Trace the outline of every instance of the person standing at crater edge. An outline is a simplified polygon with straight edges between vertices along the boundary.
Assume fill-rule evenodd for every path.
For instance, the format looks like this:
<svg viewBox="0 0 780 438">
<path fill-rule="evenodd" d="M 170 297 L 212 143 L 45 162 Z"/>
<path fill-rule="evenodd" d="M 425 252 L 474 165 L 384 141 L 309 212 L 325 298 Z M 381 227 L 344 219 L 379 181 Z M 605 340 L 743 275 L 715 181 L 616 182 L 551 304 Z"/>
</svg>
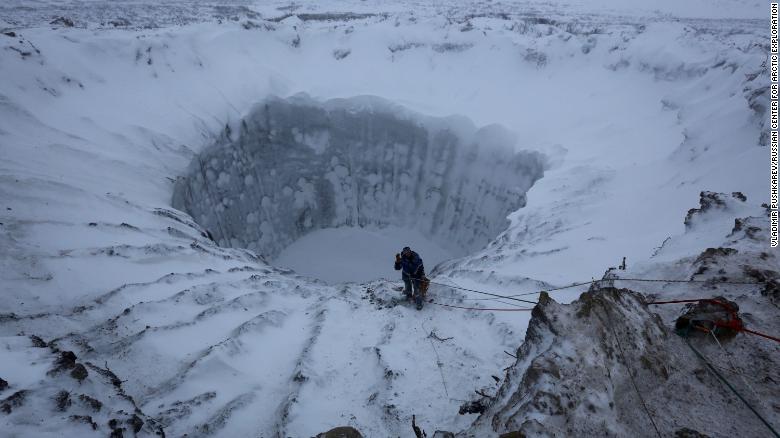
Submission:
<svg viewBox="0 0 780 438">
<path fill-rule="evenodd" d="M 422 288 L 422 282 L 425 276 L 423 261 L 417 253 L 413 251 L 408 246 L 403 248 L 401 254 L 396 254 L 394 269 L 402 271 L 402 278 L 404 282 L 404 292 L 407 298 L 414 297 L 418 310 L 422 309 L 423 305 Z"/>
</svg>

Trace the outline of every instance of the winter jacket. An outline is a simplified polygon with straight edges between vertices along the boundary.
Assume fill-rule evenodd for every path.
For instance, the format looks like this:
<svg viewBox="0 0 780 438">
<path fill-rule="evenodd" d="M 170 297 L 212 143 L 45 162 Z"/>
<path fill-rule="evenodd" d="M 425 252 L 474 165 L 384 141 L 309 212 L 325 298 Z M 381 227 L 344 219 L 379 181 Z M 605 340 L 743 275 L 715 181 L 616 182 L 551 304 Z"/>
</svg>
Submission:
<svg viewBox="0 0 780 438">
<path fill-rule="evenodd" d="M 411 256 L 407 257 L 402 256 L 399 261 L 395 261 L 394 270 L 402 270 L 402 276 L 418 279 L 425 277 L 423 262 L 419 255 L 416 252 L 412 251 Z"/>
</svg>

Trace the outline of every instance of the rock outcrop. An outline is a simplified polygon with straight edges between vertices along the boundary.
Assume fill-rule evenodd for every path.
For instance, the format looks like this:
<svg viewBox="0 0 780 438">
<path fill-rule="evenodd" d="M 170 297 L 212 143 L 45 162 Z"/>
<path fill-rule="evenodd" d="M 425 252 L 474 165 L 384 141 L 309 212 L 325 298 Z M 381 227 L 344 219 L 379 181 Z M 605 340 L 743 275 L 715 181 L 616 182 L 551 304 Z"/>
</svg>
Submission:
<svg viewBox="0 0 780 438">
<path fill-rule="evenodd" d="M 42 433 L 41 424 L 47 423 L 46 430 L 54 435 L 73 436 L 133 436 L 142 437 L 165 436 L 164 426 L 141 411 L 133 398 L 124 391 L 122 381 L 109 369 L 88 362 L 80 363 L 74 352 L 59 350 L 53 343 L 41 348 L 42 340 L 36 336 L 28 337 L 3 337 L 4 348 L 13 354 L 24 355 L 31 360 L 25 377 L 19 384 L 14 386 L 15 392 L 0 400 L 0 419 L 6 424 L 13 424 L 25 431 L 22 435 L 38 436 Z"/>
<path fill-rule="evenodd" d="M 761 436 L 767 429 L 713 376 L 669 326 L 647 306 L 643 297 L 634 291 L 610 287 L 591 290 L 569 305 L 560 304 L 543 294 L 534 310 L 525 340 L 517 352 L 517 363 L 508 370 L 503 384 L 485 411 L 469 429 L 457 435 L 463 438 L 500 434 L 510 436 L 671 436 L 700 433 L 710 436 Z M 691 340 L 700 348 L 713 348 L 711 340 L 699 336 Z"/>
<path fill-rule="evenodd" d="M 337 427 L 326 432 L 320 434 L 315 438 L 363 438 L 359 431 L 352 427 L 343 426 L 341 427 Z"/>
<path fill-rule="evenodd" d="M 684 221 L 686 227 L 690 227 L 695 222 L 697 217 L 704 215 L 711 211 L 719 209 L 724 210 L 728 209 L 731 203 L 743 203 L 747 201 L 746 196 L 740 192 L 733 192 L 730 196 L 726 194 L 708 191 L 703 191 L 700 193 L 699 208 L 691 208 L 687 214 Z"/>
</svg>

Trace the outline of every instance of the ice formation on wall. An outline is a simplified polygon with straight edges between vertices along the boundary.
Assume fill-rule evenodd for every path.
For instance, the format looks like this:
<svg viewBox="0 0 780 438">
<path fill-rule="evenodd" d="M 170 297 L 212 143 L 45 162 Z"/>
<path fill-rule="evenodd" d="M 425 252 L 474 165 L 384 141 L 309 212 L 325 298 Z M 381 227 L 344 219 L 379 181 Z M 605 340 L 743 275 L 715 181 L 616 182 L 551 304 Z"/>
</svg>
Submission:
<svg viewBox="0 0 780 438">
<path fill-rule="evenodd" d="M 514 152 L 515 137 L 503 128 L 493 125 L 477 129 L 468 119 L 461 117 L 434 118 L 413 113 L 380 98 L 367 96 L 318 102 L 302 94 L 289 99 L 271 98 L 257 105 L 241 123 L 238 134 L 227 128 L 222 138 L 194 159 L 186 176 L 179 179 L 174 190 L 173 206 L 188 212 L 224 246 L 248 248 L 272 258 L 297 238 L 315 229 L 342 226 L 377 227 L 392 225 L 417 229 L 456 254 L 464 254 L 484 246 L 508 225 L 507 215 L 525 205 L 525 193 L 544 172 L 544 156 L 535 152 Z"/>
</svg>

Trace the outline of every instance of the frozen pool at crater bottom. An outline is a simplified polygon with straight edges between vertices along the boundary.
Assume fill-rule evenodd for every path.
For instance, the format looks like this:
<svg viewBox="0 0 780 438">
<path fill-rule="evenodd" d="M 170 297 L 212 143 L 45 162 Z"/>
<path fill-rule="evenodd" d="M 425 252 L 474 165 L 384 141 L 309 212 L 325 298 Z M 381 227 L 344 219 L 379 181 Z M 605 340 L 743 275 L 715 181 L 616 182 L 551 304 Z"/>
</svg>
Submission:
<svg viewBox="0 0 780 438">
<path fill-rule="evenodd" d="M 381 278 L 400 279 L 400 273 L 393 269 L 394 256 L 405 246 L 409 246 L 423 257 L 426 272 L 430 272 L 439 262 L 455 257 L 451 253 L 437 245 L 416 230 L 390 226 L 383 228 L 369 228 L 349 227 L 329 228 L 312 231 L 294 242 L 282 251 L 273 261 L 274 265 L 293 269 L 299 274 L 317 278 L 330 283 L 363 282 Z"/>
</svg>

